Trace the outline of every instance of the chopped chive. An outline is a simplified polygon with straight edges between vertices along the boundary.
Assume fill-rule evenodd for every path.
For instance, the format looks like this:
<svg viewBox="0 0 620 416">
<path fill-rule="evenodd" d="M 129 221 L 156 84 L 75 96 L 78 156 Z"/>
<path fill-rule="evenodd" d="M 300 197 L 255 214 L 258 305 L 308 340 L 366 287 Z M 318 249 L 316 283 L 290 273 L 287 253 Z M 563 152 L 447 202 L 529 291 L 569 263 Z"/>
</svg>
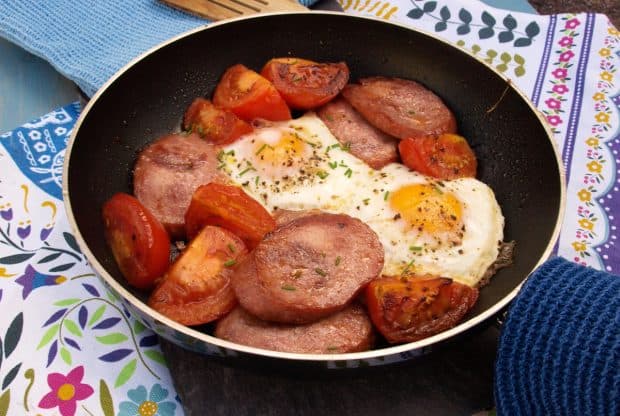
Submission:
<svg viewBox="0 0 620 416">
<path fill-rule="evenodd" d="M 330 162 L 328 163 L 330 167 L 330 168 L 335 169 L 337 168 L 338 164 L 338 162 Z"/>
<path fill-rule="evenodd" d="M 308 140 L 302 140 L 305 142 L 311 146 L 311 147 L 316 148 L 318 145 L 317 144 L 312 142 Z"/>
<path fill-rule="evenodd" d="M 262 145 L 255 154 L 255 155 L 259 155 L 268 145 L 266 143 Z"/>
<path fill-rule="evenodd" d="M 322 170 L 317 172 L 317 176 L 321 177 L 319 178 L 321 179 L 325 179 L 328 175 L 329 177 L 329 173 L 326 172 Z"/>
<path fill-rule="evenodd" d="M 443 194 L 443 191 L 439 188 L 440 187 L 434 184 L 433 187 L 439 194 Z"/>
<path fill-rule="evenodd" d="M 422 247 L 420 246 L 410 246 L 409 249 L 411 251 L 421 251 L 422 249 Z"/>
<path fill-rule="evenodd" d="M 349 167 L 343 162 L 345 161 L 341 160 L 339 166 L 344 167 Z"/>
<path fill-rule="evenodd" d="M 387 201 L 388 197 L 390 192 L 388 191 L 386 191 L 384 195 L 384 201 Z"/>
<path fill-rule="evenodd" d="M 341 262 L 341 258 L 342 257 L 338 256 L 337 257 L 335 260 L 335 265 L 338 266 Z"/>
<path fill-rule="evenodd" d="M 282 285 L 281 288 L 283 290 L 291 291 L 295 291 L 297 289 L 293 286 L 289 285 L 284 284 L 286 285 Z"/>
<path fill-rule="evenodd" d="M 346 151 L 344 152 L 348 152 L 350 151 L 351 143 L 349 142 L 347 142 L 343 145 L 345 146 L 340 146 L 341 150 Z"/>
<path fill-rule="evenodd" d="M 344 175 L 348 177 L 349 178 L 350 178 L 353 172 L 350 168 L 346 168 L 348 169 L 346 170 Z"/>
<path fill-rule="evenodd" d="M 254 167 L 250 166 L 240 172 L 238 176 L 240 177 L 247 173 L 247 172 L 252 171 L 256 171 L 256 169 Z"/>
<path fill-rule="evenodd" d="M 328 274 L 326 272 L 319 268 L 317 268 L 316 267 L 315 272 L 318 274 L 323 277 L 324 277 Z"/>
<path fill-rule="evenodd" d="M 370 198 L 367 198 L 363 200 L 364 205 L 368 205 L 370 200 Z"/>
<path fill-rule="evenodd" d="M 236 264 L 236 260 L 232 259 L 228 260 L 224 263 L 225 268 L 226 267 L 230 267 L 235 265 Z"/>
<path fill-rule="evenodd" d="M 255 185 L 258 186 L 259 182 L 259 178 L 260 180 L 259 176 L 256 176 L 255 179 Z"/>
<path fill-rule="evenodd" d="M 339 347 L 335 346 L 329 346 L 325 349 L 328 351 L 338 351 L 339 349 Z"/>
<path fill-rule="evenodd" d="M 403 271 L 402 271 L 401 275 L 405 275 L 409 269 L 413 264 L 415 260 L 416 259 L 412 259 L 407 265 Z"/>
<path fill-rule="evenodd" d="M 229 243 L 229 244 L 227 245 L 229 249 L 233 254 L 235 251 L 235 249 L 233 245 Z"/>
</svg>

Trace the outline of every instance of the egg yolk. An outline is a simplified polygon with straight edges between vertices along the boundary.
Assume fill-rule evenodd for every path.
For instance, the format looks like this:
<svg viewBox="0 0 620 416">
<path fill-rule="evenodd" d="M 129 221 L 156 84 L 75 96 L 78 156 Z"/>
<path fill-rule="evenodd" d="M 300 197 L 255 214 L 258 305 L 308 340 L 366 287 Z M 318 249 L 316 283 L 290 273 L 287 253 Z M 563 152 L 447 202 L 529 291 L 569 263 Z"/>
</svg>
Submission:
<svg viewBox="0 0 620 416">
<path fill-rule="evenodd" d="M 389 201 L 390 205 L 401 217 L 407 223 L 415 230 L 433 235 L 444 233 L 460 233 L 462 225 L 462 206 L 458 199 L 451 193 L 442 191 L 437 185 L 421 184 L 403 186 L 393 193 Z"/>
<path fill-rule="evenodd" d="M 306 147 L 306 143 L 301 139 L 295 135 L 290 133 L 283 133 L 275 143 L 269 143 L 260 141 L 256 143 L 254 148 L 256 157 L 260 160 L 260 163 L 267 163 L 273 166 L 291 166 L 295 160 L 300 158 L 304 155 Z"/>
</svg>

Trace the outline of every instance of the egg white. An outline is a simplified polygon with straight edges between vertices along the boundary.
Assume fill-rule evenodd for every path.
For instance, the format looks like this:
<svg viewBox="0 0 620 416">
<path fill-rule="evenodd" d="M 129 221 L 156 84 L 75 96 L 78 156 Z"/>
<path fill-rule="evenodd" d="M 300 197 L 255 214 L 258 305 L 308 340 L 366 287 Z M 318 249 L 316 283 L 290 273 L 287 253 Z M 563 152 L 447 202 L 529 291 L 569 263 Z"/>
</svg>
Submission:
<svg viewBox="0 0 620 416">
<path fill-rule="evenodd" d="M 488 186 L 473 178 L 465 178 L 449 181 L 439 181 L 410 170 L 402 164 L 392 163 L 379 170 L 374 170 L 348 152 L 346 146 L 341 145 L 324 124 L 312 111 L 299 118 L 284 122 L 275 122 L 260 128 L 224 148 L 218 156 L 221 170 L 272 213 L 279 209 L 297 210 L 318 209 L 328 212 L 348 214 L 363 221 L 376 232 L 385 250 L 384 275 L 399 275 L 403 272 L 444 276 L 474 287 L 499 255 L 499 243 L 503 240 L 504 217 L 492 191 Z M 451 193 L 460 203 L 463 228 L 458 243 L 450 242 L 441 236 L 433 236 L 415 231 L 390 204 L 390 197 L 400 189 L 411 184 L 424 184 L 434 187 L 441 193 Z"/>
</svg>

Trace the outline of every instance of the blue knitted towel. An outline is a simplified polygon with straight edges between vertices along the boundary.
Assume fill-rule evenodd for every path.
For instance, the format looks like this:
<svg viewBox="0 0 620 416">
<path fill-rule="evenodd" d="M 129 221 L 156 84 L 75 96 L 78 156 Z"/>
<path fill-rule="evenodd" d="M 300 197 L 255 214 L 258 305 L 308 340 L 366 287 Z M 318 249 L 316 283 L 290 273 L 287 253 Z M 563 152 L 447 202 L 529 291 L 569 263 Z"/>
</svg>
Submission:
<svg viewBox="0 0 620 416">
<path fill-rule="evenodd" d="M 620 277 L 577 265 L 561 258 L 556 258 L 547 262 L 531 275 L 511 306 L 501 335 L 495 371 L 495 399 L 499 415 L 580 415 L 617 416 L 620 412 Z"/>
<path fill-rule="evenodd" d="M 49 62 L 61 73 L 75 82 L 88 96 L 92 96 L 113 74 L 132 59 L 157 44 L 178 34 L 208 23 L 208 21 L 174 9 L 155 0 L 108 0 L 102 1 L 68 0 L 42 1 L 0 0 L 0 35 Z M 301 4 L 309 6 L 318 0 L 298 0 Z"/>
</svg>

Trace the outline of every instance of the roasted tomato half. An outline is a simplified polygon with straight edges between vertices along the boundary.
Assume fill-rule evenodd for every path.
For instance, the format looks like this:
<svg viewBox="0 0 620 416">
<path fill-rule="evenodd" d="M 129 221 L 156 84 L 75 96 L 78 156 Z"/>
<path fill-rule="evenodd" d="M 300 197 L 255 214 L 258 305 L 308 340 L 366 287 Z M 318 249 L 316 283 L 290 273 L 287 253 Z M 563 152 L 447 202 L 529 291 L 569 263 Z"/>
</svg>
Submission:
<svg viewBox="0 0 620 416">
<path fill-rule="evenodd" d="M 446 133 L 436 136 L 429 136 L 406 138 L 399 143 L 399 151 L 404 164 L 410 168 L 426 175 L 442 179 L 454 179 L 464 177 L 476 177 L 477 162 L 476 158 L 465 138 L 455 134 Z"/>
<path fill-rule="evenodd" d="M 319 63 L 308 60 L 296 58 L 273 58 L 262 68 L 261 75 L 270 80 L 289 106 L 295 109 L 306 110 L 318 107 L 326 103 L 339 94 L 348 81 L 350 72 L 345 62 L 333 63 Z"/>
<path fill-rule="evenodd" d="M 243 120 L 250 121 L 259 118 L 275 121 L 290 120 L 291 116 L 289 107 L 271 82 L 256 72 L 238 63 L 226 70 L 216 88 L 213 97 L 213 103 L 217 106 L 231 111 Z"/>
<path fill-rule="evenodd" d="M 243 135 L 249 133 L 253 130 L 252 126 L 239 118 L 231 111 L 219 108 L 209 101 L 203 98 L 196 98 L 188 108 L 184 117 L 184 127 L 185 129 L 196 133 L 209 142 L 217 144 L 226 144 L 231 143 Z"/>
<path fill-rule="evenodd" d="M 230 281 L 230 276 L 238 259 L 247 253 L 246 245 L 236 236 L 223 228 L 212 226 L 206 226 L 189 244 L 175 261 L 151 295 L 148 303 L 155 310 L 180 323 L 187 325 L 197 325 L 206 323 L 219 318 L 229 312 L 237 303 Z"/>
<path fill-rule="evenodd" d="M 448 278 L 425 276 L 416 276 L 407 278 L 395 277 L 383 277 L 370 282 L 365 291 L 367 305 L 371 319 L 377 328 L 390 343 L 402 343 L 416 341 L 433 335 L 446 330 L 456 325 L 473 306 L 478 299 L 478 289 L 461 284 Z"/>
<path fill-rule="evenodd" d="M 243 240 L 250 249 L 255 247 L 265 234 L 275 229 L 276 223 L 270 213 L 254 199 L 237 186 L 215 183 L 199 186 L 194 193 L 185 216 L 185 225 L 188 238 L 192 238 L 206 225 L 215 225 L 220 226 L 232 232 Z"/>
<path fill-rule="evenodd" d="M 152 287 L 156 279 L 162 276 L 167 270 L 169 266 L 170 250 L 170 242 L 168 234 L 160 222 L 133 196 L 123 193 L 116 193 L 103 205 L 102 213 L 106 241 L 110 248 L 121 272 L 131 285 L 138 288 L 145 289 Z"/>
</svg>

